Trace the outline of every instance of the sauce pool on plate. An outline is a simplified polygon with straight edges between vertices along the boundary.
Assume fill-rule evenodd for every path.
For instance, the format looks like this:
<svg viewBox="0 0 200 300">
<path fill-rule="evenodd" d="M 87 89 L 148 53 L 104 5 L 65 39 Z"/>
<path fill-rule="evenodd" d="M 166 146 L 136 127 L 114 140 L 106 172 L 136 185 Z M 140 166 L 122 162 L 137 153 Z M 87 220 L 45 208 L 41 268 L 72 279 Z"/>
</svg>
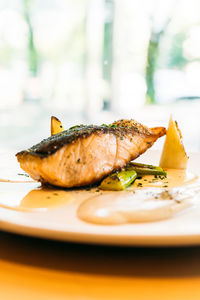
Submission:
<svg viewBox="0 0 200 300">
<path fill-rule="evenodd" d="M 160 176 L 157 177 L 148 175 L 136 180 L 134 184 L 125 191 L 119 192 L 104 192 L 99 195 L 94 196 L 83 202 L 81 204 L 78 209 L 77 214 L 80 219 L 84 221 L 97 224 L 112 225 L 126 223 L 154 221 L 160 220 L 172 217 L 176 213 L 192 205 L 194 197 L 200 190 L 200 183 L 197 176 L 183 170 L 171 169 L 167 171 L 167 178 Z"/>
<path fill-rule="evenodd" d="M 77 207 L 77 216 L 80 220 L 91 223 L 96 224 L 113 225 L 117 224 L 141 222 L 156 221 L 172 217 L 176 213 L 192 205 L 195 197 L 196 193 L 200 191 L 200 182 L 198 177 L 191 173 L 180 170 L 171 169 L 167 171 L 168 177 L 147 175 L 137 179 L 126 191 L 101 191 L 95 188 L 90 191 L 86 189 L 78 190 L 56 189 L 42 188 L 38 186 L 38 182 L 20 182 L 16 180 L 6 182 L 2 180 L 1 198 L 0 207 L 25 212 L 32 212 L 43 211 L 71 205 Z M 16 188 L 9 188 L 11 183 Z"/>
</svg>

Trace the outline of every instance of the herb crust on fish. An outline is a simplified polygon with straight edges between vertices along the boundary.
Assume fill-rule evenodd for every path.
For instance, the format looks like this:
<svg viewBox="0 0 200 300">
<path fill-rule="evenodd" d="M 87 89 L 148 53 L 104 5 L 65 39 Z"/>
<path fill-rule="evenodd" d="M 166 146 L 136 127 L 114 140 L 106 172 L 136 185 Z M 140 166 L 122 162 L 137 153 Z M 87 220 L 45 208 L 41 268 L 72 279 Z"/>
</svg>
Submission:
<svg viewBox="0 0 200 300">
<path fill-rule="evenodd" d="M 28 149 L 20 152 L 16 154 L 18 160 L 22 169 L 26 171 L 32 178 L 41 182 L 63 187 L 77 187 L 91 184 L 100 180 L 113 171 L 122 168 L 130 161 L 135 159 L 151 147 L 158 138 L 166 134 L 166 129 L 162 127 L 149 128 L 133 120 L 120 120 L 108 125 L 103 124 L 99 126 L 95 125 L 78 125 L 48 138 Z"/>
</svg>

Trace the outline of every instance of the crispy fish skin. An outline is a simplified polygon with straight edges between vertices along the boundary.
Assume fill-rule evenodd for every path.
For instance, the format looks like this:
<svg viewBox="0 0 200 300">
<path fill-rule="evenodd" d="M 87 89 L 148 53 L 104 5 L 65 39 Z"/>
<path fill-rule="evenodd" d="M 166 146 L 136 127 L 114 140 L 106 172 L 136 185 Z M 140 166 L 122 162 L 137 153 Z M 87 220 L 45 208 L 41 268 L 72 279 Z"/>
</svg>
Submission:
<svg viewBox="0 0 200 300">
<path fill-rule="evenodd" d="M 76 126 L 46 139 L 27 150 L 19 152 L 16 155 L 22 169 L 28 173 L 32 178 L 41 182 L 63 187 L 77 187 L 91 184 L 100 180 L 111 172 L 124 166 L 130 161 L 135 159 L 151 147 L 158 138 L 166 134 L 166 129 L 162 127 L 149 128 L 133 120 L 120 120 L 108 125 L 95 126 L 93 125 L 86 126 L 82 125 Z"/>
</svg>

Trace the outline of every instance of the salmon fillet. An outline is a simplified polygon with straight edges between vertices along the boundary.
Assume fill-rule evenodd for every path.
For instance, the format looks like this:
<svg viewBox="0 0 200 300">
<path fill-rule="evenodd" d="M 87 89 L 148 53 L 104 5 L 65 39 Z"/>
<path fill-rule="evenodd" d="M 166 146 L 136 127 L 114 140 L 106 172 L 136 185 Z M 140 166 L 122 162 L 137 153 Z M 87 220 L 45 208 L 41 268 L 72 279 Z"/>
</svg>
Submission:
<svg viewBox="0 0 200 300">
<path fill-rule="evenodd" d="M 158 138 L 166 134 L 166 129 L 162 127 L 149 128 L 133 120 L 120 120 L 108 125 L 104 125 L 99 126 L 91 125 L 86 126 L 82 125 L 75 126 L 69 129 L 48 138 L 27 150 L 19 152 L 16 155 L 22 169 L 30 175 L 35 180 L 61 187 L 77 187 L 91 184 L 100 180 L 113 171 L 123 167 L 130 161 L 135 159 L 151 147 Z"/>
</svg>

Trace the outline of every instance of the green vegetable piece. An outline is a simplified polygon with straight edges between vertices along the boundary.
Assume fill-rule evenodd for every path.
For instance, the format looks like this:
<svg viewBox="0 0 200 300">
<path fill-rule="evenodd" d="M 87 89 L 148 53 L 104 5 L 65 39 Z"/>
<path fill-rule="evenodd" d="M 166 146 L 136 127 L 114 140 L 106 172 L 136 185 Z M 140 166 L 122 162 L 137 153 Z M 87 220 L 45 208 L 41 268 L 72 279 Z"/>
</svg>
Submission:
<svg viewBox="0 0 200 300">
<path fill-rule="evenodd" d="M 101 183 L 100 188 L 104 190 L 108 190 L 117 191 L 125 190 L 136 178 L 137 176 L 137 172 L 136 174 L 135 170 L 128 170 L 124 171 L 116 172 L 106 177 Z"/>
<path fill-rule="evenodd" d="M 135 170 L 138 175 L 138 176 L 145 175 L 161 175 L 165 177 L 167 177 L 167 172 L 162 169 L 161 167 L 157 166 L 150 165 L 146 164 L 131 162 L 126 166 L 125 170 Z"/>
</svg>

